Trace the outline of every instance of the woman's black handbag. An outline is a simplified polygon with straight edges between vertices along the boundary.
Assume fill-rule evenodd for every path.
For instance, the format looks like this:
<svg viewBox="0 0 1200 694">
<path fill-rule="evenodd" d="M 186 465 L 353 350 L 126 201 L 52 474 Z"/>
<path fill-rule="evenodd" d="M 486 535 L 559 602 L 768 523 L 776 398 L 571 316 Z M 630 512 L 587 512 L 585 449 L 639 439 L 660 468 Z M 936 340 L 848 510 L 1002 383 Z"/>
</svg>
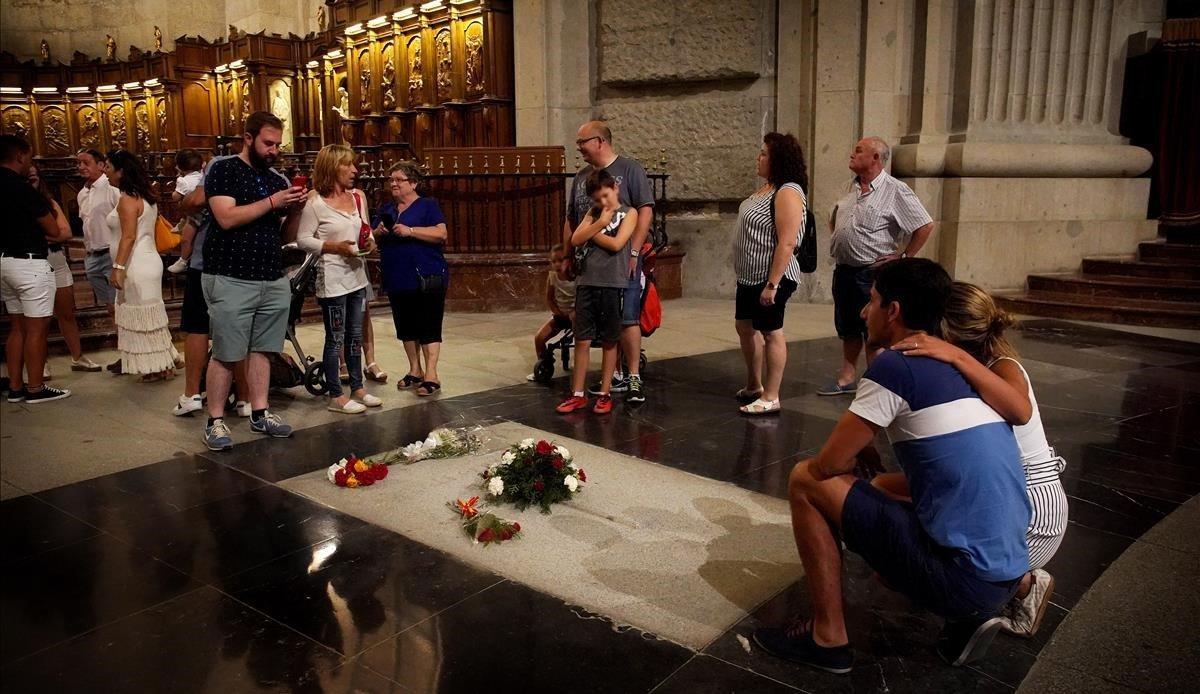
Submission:
<svg viewBox="0 0 1200 694">
<path fill-rule="evenodd" d="M 446 284 L 445 277 L 442 273 L 430 274 L 423 274 L 418 270 L 419 289 L 421 293 L 437 293 L 446 291 Z"/>
<path fill-rule="evenodd" d="M 805 204 L 805 216 L 804 225 L 801 230 L 800 237 L 794 250 L 801 272 L 810 274 L 816 271 L 817 263 L 817 249 L 816 226 L 815 218 L 811 210 L 811 206 L 806 199 Z M 772 226 L 775 227 L 775 195 L 773 191 L 771 200 L 770 211 Z"/>
</svg>

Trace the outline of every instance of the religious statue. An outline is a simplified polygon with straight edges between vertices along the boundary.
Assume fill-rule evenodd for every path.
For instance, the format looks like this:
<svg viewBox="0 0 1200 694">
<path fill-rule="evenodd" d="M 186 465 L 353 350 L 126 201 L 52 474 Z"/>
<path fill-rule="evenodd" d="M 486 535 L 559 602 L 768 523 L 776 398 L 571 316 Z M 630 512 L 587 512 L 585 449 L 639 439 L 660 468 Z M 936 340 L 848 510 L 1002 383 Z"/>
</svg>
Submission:
<svg viewBox="0 0 1200 694">
<path fill-rule="evenodd" d="M 483 91 L 484 87 L 483 83 L 482 54 L 483 40 L 482 29 L 478 29 L 478 24 L 473 24 L 472 30 L 468 30 L 466 37 L 466 68 L 465 73 L 467 90 L 472 93 Z"/>
<path fill-rule="evenodd" d="M 317 17 L 318 31 L 325 32 L 327 28 L 326 24 L 327 20 L 325 7 L 323 2 L 318 6 L 317 13 Z"/>
<path fill-rule="evenodd" d="M 343 119 L 347 119 L 350 117 L 349 106 L 349 94 L 345 86 L 338 86 L 339 104 L 331 109 Z"/>
<path fill-rule="evenodd" d="M 373 110 L 371 103 L 371 72 L 368 66 L 364 63 L 360 67 L 361 99 L 361 113 L 369 113 Z"/>
<path fill-rule="evenodd" d="M 280 146 L 282 149 L 288 148 L 291 142 L 290 117 L 290 105 L 287 95 L 287 89 L 286 84 L 279 82 L 272 93 L 271 104 L 271 113 L 281 120 L 282 124 L 283 141 Z"/>
<path fill-rule="evenodd" d="M 232 24 L 228 24 L 228 37 L 229 41 L 235 40 L 238 36 L 238 29 Z"/>
<path fill-rule="evenodd" d="M 414 39 L 410 44 L 409 78 L 408 83 L 409 103 L 410 107 L 424 102 L 422 93 L 424 86 L 421 49 L 420 39 Z"/>
<path fill-rule="evenodd" d="M 80 144 L 90 148 L 98 148 L 100 141 L 100 125 L 98 120 L 92 111 L 88 111 L 83 114 L 80 132 Z"/>
<path fill-rule="evenodd" d="M 43 63 L 49 63 L 51 59 L 50 47 L 47 40 L 43 38 L 40 44 L 40 55 Z"/>
<path fill-rule="evenodd" d="M 135 135 L 139 151 L 146 152 L 150 150 L 150 127 L 148 111 L 144 105 L 140 104 L 135 110 L 136 130 Z"/>
<path fill-rule="evenodd" d="M 156 24 L 153 28 L 154 42 L 154 48 L 155 52 L 161 52 L 163 47 L 163 35 L 161 30 Z"/>
<path fill-rule="evenodd" d="M 452 59 L 450 34 L 449 30 L 443 30 L 437 37 L 435 45 L 437 61 L 436 88 L 439 103 L 451 99 L 452 79 Z"/>
<path fill-rule="evenodd" d="M 48 148 L 57 152 L 69 152 L 66 122 L 63 116 L 55 112 L 43 112 L 43 138 Z"/>
<path fill-rule="evenodd" d="M 385 62 L 382 77 L 382 85 L 384 89 L 382 100 L 382 106 L 385 111 L 393 109 L 395 105 L 395 98 L 393 89 L 395 78 L 395 70 L 393 58 L 389 55 Z"/>
<path fill-rule="evenodd" d="M 106 58 L 108 62 L 116 62 L 116 55 L 117 45 L 115 39 L 110 34 L 106 34 L 105 46 L 106 52 Z"/>
</svg>

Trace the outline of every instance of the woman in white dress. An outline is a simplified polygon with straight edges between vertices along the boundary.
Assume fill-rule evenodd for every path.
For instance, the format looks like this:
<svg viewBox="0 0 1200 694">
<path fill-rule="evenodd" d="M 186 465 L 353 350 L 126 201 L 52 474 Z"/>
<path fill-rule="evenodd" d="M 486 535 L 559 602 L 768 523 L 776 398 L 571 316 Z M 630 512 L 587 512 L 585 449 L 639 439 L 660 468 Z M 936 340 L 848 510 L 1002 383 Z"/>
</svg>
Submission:
<svg viewBox="0 0 1200 694">
<path fill-rule="evenodd" d="M 162 380 L 173 376 L 178 353 L 172 342 L 162 295 L 163 264 L 155 245 L 155 229 L 157 209 L 148 177 L 139 160 L 128 151 L 118 150 L 109 155 L 109 181 L 121 191 L 120 202 L 107 218 L 114 246 L 112 284 L 118 291 L 115 313 L 123 374 L 142 374 L 142 382 Z"/>
</svg>

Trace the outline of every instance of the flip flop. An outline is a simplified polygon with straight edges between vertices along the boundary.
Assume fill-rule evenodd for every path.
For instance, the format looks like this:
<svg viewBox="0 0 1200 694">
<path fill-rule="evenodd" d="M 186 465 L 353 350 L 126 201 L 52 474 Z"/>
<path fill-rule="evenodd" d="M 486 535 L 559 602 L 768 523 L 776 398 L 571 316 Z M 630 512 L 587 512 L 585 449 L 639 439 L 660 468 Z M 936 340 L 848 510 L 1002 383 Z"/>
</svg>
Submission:
<svg viewBox="0 0 1200 694">
<path fill-rule="evenodd" d="M 771 415 L 780 413 L 781 409 L 779 400 L 768 401 L 758 397 L 754 402 L 738 408 L 742 413 L 753 416 Z"/>
<path fill-rule="evenodd" d="M 436 394 L 441 387 L 440 383 L 429 381 L 424 381 L 417 387 L 417 395 L 421 397 L 427 397 Z"/>
<path fill-rule="evenodd" d="M 412 374 L 406 374 L 401 380 L 397 382 L 397 389 L 402 390 L 413 388 L 414 386 L 418 386 L 423 382 L 423 378 L 411 375 Z"/>
<path fill-rule="evenodd" d="M 736 400 L 744 405 L 752 403 L 762 395 L 762 389 L 754 390 L 752 391 L 742 387 L 735 395 Z"/>
</svg>

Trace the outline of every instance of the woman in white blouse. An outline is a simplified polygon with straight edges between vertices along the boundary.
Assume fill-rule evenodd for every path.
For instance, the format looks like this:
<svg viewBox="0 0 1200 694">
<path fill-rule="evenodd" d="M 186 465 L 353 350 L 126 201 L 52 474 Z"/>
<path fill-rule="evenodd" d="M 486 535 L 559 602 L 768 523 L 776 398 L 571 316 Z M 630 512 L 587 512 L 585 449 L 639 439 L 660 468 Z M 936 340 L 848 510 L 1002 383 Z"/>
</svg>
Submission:
<svg viewBox="0 0 1200 694">
<path fill-rule="evenodd" d="M 303 210 L 296 243 L 306 252 L 320 254 L 317 262 L 316 293 L 323 316 L 325 328 L 323 367 L 331 411 L 350 414 L 364 413 L 367 407 L 381 406 L 381 400 L 364 389 L 362 362 L 362 326 L 368 281 L 363 256 L 375 248 L 370 236 L 366 235 L 366 247 L 360 248 L 358 242 L 362 228 L 369 218 L 364 194 L 352 188 L 357 173 L 352 149 L 342 145 L 327 145 L 319 151 L 313 170 L 314 188 Z M 344 353 L 350 380 L 350 397 L 343 392 L 339 377 L 340 363 Z"/>
</svg>

